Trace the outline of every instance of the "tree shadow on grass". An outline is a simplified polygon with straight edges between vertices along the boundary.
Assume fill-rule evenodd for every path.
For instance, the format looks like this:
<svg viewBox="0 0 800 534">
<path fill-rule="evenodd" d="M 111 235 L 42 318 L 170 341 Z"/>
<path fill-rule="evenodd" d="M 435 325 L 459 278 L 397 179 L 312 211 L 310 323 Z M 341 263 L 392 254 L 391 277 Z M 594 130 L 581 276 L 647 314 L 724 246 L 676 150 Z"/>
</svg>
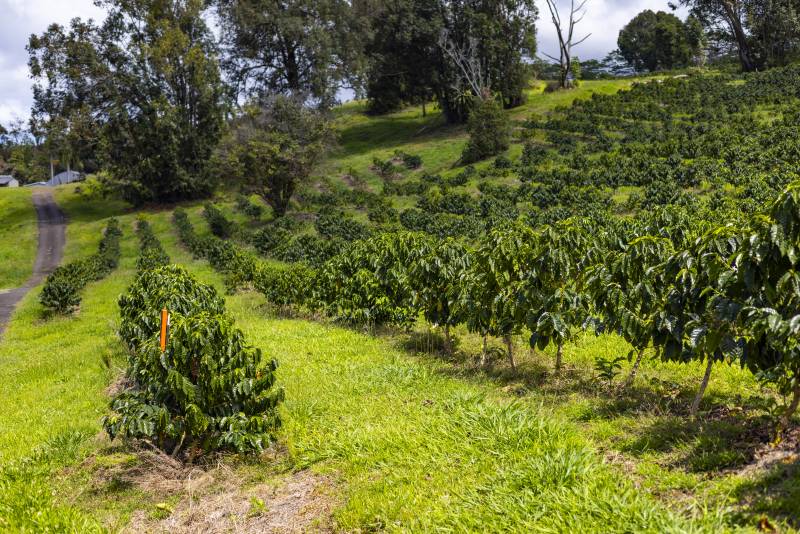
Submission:
<svg viewBox="0 0 800 534">
<path fill-rule="evenodd" d="M 756 518 L 768 517 L 781 522 L 783 526 L 795 529 L 800 528 L 800 427 L 793 429 L 778 446 L 762 447 L 755 460 L 740 472 L 747 476 L 747 480 L 736 487 L 733 495 L 738 501 L 742 510 L 741 514 Z"/>
</svg>

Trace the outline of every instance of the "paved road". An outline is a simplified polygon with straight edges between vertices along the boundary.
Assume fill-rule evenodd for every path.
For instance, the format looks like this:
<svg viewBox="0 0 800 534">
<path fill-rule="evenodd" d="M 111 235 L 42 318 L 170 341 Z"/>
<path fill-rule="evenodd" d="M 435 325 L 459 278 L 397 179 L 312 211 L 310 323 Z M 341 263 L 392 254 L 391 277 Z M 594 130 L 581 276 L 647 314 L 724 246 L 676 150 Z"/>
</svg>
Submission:
<svg viewBox="0 0 800 534">
<path fill-rule="evenodd" d="M 37 213 L 39 237 L 37 255 L 32 276 L 27 281 L 23 287 L 0 293 L 0 334 L 1 336 L 17 304 L 26 294 L 30 289 L 41 283 L 43 279 L 59 265 L 62 257 L 65 240 L 66 219 L 53 199 L 52 192 L 46 189 L 38 189 L 33 192 L 33 202 Z"/>
</svg>

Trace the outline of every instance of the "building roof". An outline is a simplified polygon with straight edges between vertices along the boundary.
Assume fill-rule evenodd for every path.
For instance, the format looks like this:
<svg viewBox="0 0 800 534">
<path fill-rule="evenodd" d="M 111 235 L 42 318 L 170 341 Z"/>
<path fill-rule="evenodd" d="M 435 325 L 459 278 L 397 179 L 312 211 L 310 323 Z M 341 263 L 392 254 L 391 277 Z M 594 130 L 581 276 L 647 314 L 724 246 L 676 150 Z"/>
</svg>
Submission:
<svg viewBox="0 0 800 534">
<path fill-rule="evenodd" d="M 65 171 L 57 174 L 47 183 L 52 186 L 66 184 L 82 180 L 84 176 L 79 172 L 69 170 L 71 171 Z"/>
</svg>

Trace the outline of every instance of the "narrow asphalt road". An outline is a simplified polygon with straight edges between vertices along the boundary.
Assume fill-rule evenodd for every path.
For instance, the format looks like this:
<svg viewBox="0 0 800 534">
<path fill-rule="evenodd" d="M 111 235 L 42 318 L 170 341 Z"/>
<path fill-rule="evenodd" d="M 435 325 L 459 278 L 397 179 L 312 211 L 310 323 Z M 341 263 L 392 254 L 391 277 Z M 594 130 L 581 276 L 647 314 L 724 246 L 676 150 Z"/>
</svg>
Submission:
<svg viewBox="0 0 800 534">
<path fill-rule="evenodd" d="M 32 197 L 38 220 L 38 246 L 37 255 L 32 276 L 27 281 L 23 287 L 0 293 L 0 335 L 2 335 L 9 320 L 17 304 L 27 293 L 30 289 L 41 283 L 43 279 L 59 265 L 62 257 L 65 240 L 66 219 L 53 198 L 51 191 L 46 189 L 38 189 L 33 192 Z"/>
</svg>

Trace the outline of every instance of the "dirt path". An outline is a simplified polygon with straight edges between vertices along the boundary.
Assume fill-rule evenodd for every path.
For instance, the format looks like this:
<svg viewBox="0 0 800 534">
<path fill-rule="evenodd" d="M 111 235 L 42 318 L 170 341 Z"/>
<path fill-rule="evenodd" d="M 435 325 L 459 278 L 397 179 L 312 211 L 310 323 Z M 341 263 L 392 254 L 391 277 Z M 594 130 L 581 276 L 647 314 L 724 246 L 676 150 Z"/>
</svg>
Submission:
<svg viewBox="0 0 800 534">
<path fill-rule="evenodd" d="M 65 240 L 66 219 L 53 198 L 51 189 L 36 189 L 32 196 L 37 215 L 39 236 L 37 255 L 32 276 L 27 281 L 23 287 L 0 293 L 0 336 L 3 332 L 17 304 L 27 293 L 30 289 L 36 286 L 51 272 L 59 265 L 62 257 Z"/>
</svg>

